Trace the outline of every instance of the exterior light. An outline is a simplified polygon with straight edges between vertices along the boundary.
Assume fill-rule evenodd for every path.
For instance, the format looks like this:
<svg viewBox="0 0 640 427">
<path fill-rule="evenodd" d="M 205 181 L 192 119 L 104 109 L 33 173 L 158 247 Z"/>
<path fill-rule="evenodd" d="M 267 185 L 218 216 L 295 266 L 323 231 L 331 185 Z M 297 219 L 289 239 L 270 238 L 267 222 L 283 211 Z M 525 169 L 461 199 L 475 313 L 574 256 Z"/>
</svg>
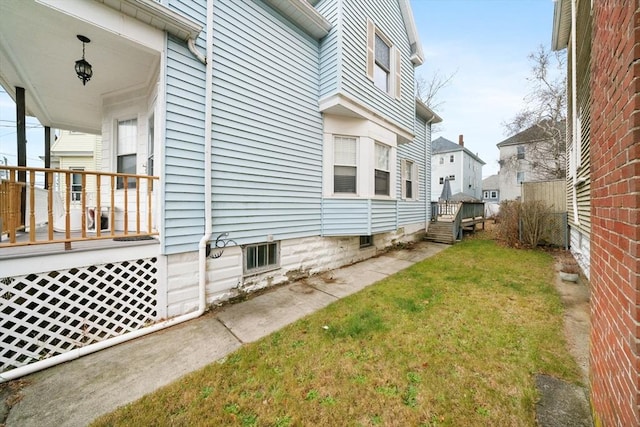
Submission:
<svg viewBox="0 0 640 427">
<path fill-rule="evenodd" d="M 75 61 L 75 70 L 78 77 L 83 83 L 83 85 L 86 85 L 86 82 L 90 80 L 93 73 L 91 64 L 85 60 L 85 44 L 90 43 L 90 39 L 83 35 L 77 35 L 77 37 L 83 44 L 82 59 Z"/>
</svg>

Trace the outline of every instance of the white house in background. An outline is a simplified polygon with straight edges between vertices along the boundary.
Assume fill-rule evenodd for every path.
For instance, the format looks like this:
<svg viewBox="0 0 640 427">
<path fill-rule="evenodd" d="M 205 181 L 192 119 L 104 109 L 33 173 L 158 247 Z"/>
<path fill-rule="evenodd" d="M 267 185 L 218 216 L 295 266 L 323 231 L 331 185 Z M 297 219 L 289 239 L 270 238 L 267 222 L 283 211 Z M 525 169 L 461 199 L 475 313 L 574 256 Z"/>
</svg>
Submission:
<svg viewBox="0 0 640 427">
<path fill-rule="evenodd" d="M 564 148 L 562 144 L 558 144 L 557 148 L 562 148 L 562 152 L 558 152 L 555 157 L 552 152 L 554 145 L 549 136 L 553 134 L 565 136 L 565 122 L 559 122 L 554 125 L 549 125 L 544 121 L 538 125 L 534 125 L 504 140 L 497 144 L 500 154 L 499 187 L 501 200 L 515 200 L 521 197 L 522 182 L 539 181 L 562 178 L 564 176 L 565 162 Z"/>
<path fill-rule="evenodd" d="M 441 194 L 445 178 L 449 178 L 451 188 L 451 192 L 454 196 L 460 193 L 474 198 L 478 200 L 482 199 L 482 166 L 487 164 L 465 147 L 464 142 L 463 135 L 460 135 L 458 144 L 444 138 L 440 137 L 432 142 L 432 177 L 431 200 L 436 202 Z"/>
</svg>

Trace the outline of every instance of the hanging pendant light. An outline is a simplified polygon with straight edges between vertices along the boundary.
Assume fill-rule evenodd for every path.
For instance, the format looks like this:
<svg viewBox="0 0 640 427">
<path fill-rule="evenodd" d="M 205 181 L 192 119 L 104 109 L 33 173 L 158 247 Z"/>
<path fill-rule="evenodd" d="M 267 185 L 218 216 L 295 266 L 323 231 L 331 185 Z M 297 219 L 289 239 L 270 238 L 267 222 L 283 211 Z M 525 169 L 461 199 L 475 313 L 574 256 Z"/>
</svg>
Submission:
<svg viewBox="0 0 640 427">
<path fill-rule="evenodd" d="M 86 82 L 90 80 L 93 73 L 91 64 L 85 60 L 85 44 L 90 43 L 90 39 L 83 35 L 77 35 L 77 37 L 83 44 L 82 59 L 77 60 L 75 63 L 75 70 L 78 77 L 83 83 L 83 85 L 86 85 Z"/>
</svg>

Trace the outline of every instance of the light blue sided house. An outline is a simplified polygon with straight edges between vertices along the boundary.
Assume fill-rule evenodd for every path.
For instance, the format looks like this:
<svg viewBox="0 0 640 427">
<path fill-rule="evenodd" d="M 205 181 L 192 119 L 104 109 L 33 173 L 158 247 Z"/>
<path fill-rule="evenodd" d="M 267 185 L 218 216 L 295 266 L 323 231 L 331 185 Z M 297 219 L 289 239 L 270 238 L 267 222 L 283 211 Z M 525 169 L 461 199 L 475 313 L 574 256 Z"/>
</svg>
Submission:
<svg viewBox="0 0 640 427">
<path fill-rule="evenodd" d="M 414 69 L 423 62 L 422 50 L 408 0 L 65 0 L 7 0 L 0 2 L 0 83 L 13 98 L 46 127 L 101 134 L 100 170 L 31 170 L 13 186 L 38 193 L 38 176 L 51 177 L 50 190 L 43 190 L 44 204 L 59 210 L 67 229 L 54 231 L 48 224 L 29 223 L 30 211 L 41 209 L 27 197 L 26 219 L 0 241 L 0 282 L 2 298 L 0 327 L 2 380 L 9 379 L 132 337 L 198 316 L 214 301 L 365 259 L 396 242 L 422 238 L 430 219 L 430 128 L 441 119 L 414 97 Z M 42 241 L 38 230 L 49 231 Z M 20 216 L 7 213 L 12 222 Z M 95 231 L 96 217 L 103 219 Z"/>
</svg>

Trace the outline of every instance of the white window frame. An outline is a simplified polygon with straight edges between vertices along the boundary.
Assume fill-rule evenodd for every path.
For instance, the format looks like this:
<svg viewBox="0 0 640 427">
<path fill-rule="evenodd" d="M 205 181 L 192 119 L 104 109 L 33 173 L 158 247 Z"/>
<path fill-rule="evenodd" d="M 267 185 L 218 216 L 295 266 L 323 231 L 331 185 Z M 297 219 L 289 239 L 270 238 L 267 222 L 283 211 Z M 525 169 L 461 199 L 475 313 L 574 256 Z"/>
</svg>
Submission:
<svg viewBox="0 0 640 427">
<path fill-rule="evenodd" d="M 493 199 L 497 199 L 498 197 L 498 192 L 496 190 L 492 190 L 490 193 L 490 198 Z"/>
<path fill-rule="evenodd" d="M 523 160 L 525 159 L 525 155 L 526 149 L 525 151 L 525 146 L 519 145 L 521 146 L 517 146 L 516 151 L 516 155 L 518 160 Z"/>
<path fill-rule="evenodd" d="M 116 125 L 115 151 L 116 159 L 116 172 L 121 173 L 126 173 L 131 174 L 131 172 L 121 170 L 120 163 L 120 158 L 129 157 L 133 157 L 135 168 L 132 174 L 137 174 L 137 148 L 139 128 L 138 117 L 134 117 L 132 118 L 117 120 Z M 135 129 L 132 141 L 125 141 L 121 140 L 121 125 L 128 122 L 133 122 L 135 125 Z M 124 182 L 123 178 L 117 178 L 116 189 L 124 189 Z M 128 180 L 127 184 L 129 189 L 135 188 L 136 184 L 136 180 Z"/>
<path fill-rule="evenodd" d="M 70 177 L 71 181 L 70 184 L 71 202 L 80 202 L 82 199 L 83 190 L 82 179 L 83 174 L 78 174 L 72 172 Z M 72 171 L 83 171 L 86 170 L 82 167 L 73 167 L 69 169 Z M 76 184 L 74 181 L 76 177 L 79 177 L 80 183 Z M 79 190 L 74 190 L 74 187 L 79 187 Z"/>
<path fill-rule="evenodd" d="M 451 154 L 449 158 L 449 162 L 452 163 L 454 163 L 455 159 L 455 155 Z"/>
<path fill-rule="evenodd" d="M 516 181 L 517 185 L 522 185 L 522 184 L 525 180 L 525 172 L 523 171 L 517 171 L 516 174 Z"/>
<path fill-rule="evenodd" d="M 485 199 L 489 199 L 489 196 L 490 192 L 485 190 L 484 192 L 483 190 L 483 198 Z"/>
<path fill-rule="evenodd" d="M 280 268 L 280 242 L 265 242 L 243 246 L 243 269 L 245 275 L 251 275 L 265 272 L 275 270 Z M 249 263 L 251 259 L 255 259 L 257 264 L 263 264 L 249 267 Z M 264 248 L 265 252 L 263 255 L 267 258 L 260 259 L 260 248 Z M 275 259 L 273 263 L 269 262 L 272 254 Z M 254 251 L 254 255 L 250 254 Z"/>
<path fill-rule="evenodd" d="M 374 22 L 368 19 L 367 24 L 367 75 L 376 87 L 385 93 L 397 99 L 401 99 L 401 72 L 402 58 L 400 50 L 394 44 L 374 23 Z M 388 71 L 381 67 L 381 63 L 376 60 L 376 36 L 389 48 L 389 62 Z M 379 71 L 383 71 L 386 75 L 385 84 L 380 81 Z"/>
<path fill-rule="evenodd" d="M 331 171 L 332 177 L 332 191 L 334 195 L 357 195 L 359 182 L 358 176 L 359 174 L 358 160 L 359 156 L 359 145 L 357 137 L 341 135 L 334 135 L 332 139 L 333 166 Z M 355 185 L 354 192 L 340 192 L 336 191 L 335 182 L 336 173 L 335 172 L 336 167 L 347 167 L 355 169 Z M 354 163 L 346 162 L 340 162 L 336 160 L 336 145 L 341 142 L 349 142 L 353 143 L 355 147 L 354 152 Z"/>
<path fill-rule="evenodd" d="M 392 170 L 392 147 L 377 141 L 374 144 L 374 160 L 373 171 L 374 197 L 388 197 L 392 195 L 391 176 Z M 376 188 L 377 176 L 378 171 L 386 174 L 387 188 L 386 194 L 379 194 Z M 386 154 L 386 165 L 379 163 L 379 154 L 378 150 L 385 150 Z"/>
<path fill-rule="evenodd" d="M 413 160 L 407 159 L 403 159 L 401 162 L 401 198 L 404 200 L 419 200 L 419 167 Z M 411 194 L 407 197 L 407 182 L 411 182 Z"/>
</svg>

